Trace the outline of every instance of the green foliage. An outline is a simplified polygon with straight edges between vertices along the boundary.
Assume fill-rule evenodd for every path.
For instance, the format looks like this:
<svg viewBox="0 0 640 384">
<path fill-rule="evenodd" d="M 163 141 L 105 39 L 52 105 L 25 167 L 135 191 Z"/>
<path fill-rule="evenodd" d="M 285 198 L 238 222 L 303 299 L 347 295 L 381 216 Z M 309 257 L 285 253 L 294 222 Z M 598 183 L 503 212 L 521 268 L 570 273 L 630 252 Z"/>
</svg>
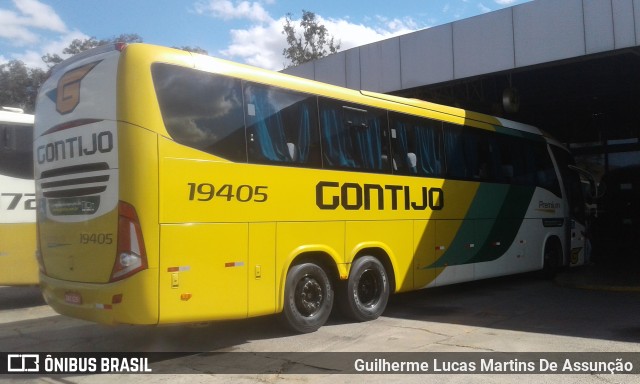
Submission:
<svg viewBox="0 0 640 384">
<path fill-rule="evenodd" d="M 74 39 L 69 46 L 63 49 L 62 54 L 64 55 L 71 56 L 99 46 L 119 42 L 132 43 L 144 41 L 138 34 L 122 34 L 118 36 L 106 39 L 98 40 L 94 36 L 83 40 L 79 39 Z M 48 54 L 42 56 L 43 62 L 50 68 L 63 61 L 64 59 L 56 53 L 52 54 Z"/>
<path fill-rule="evenodd" d="M 294 66 L 318 59 L 337 52 L 340 48 L 340 41 L 335 45 L 334 37 L 329 35 L 327 29 L 324 25 L 320 25 L 316 19 L 316 15 L 312 12 L 302 10 L 302 18 L 300 25 L 304 31 L 300 34 L 296 31 L 295 27 L 292 23 L 291 14 L 287 14 L 283 32 L 286 37 L 288 48 L 283 50 L 284 57 L 290 60 L 290 66 Z"/>
<path fill-rule="evenodd" d="M 44 70 L 40 69 L 27 68 L 23 62 L 18 60 L 14 60 L 7 63 L 0 65 L 0 106 L 18 107 L 23 109 L 27 112 L 33 112 L 35 108 L 35 103 L 38 89 L 48 76 L 48 72 Z M 59 53 L 48 53 L 41 58 L 50 70 L 57 64 L 61 63 L 65 59 L 61 56 L 68 57 L 102 45 L 110 44 L 118 42 L 131 43 L 142 42 L 143 40 L 138 34 L 122 34 L 121 35 L 105 39 L 98 40 L 94 37 L 86 39 L 75 39 L 70 44 Z M 199 47 L 184 46 L 175 48 L 197 53 L 207 54 L 207 51 Z"/>
<path fill-rule="evenodd" d="M 13 60 L 0 66 L 0 106 L 19 107 L 30 113 L 35 110 L 35 104 L 37 93 L 39 88 L 48 76 L 48 72 L 38 68 L 28 68 L 21 60 Z M 107 44 L 118 42 L 134 43 L 143 41 L 139 35 L 135 34 L 122 34 L 115 37 L 99 40 L 93 37 L 86 39 L 76 39 L 72 41 L 68 47 L 64 48 L 61 54 L 67 56 L 74 55 L 95 47 Z M 48 53 L 41 58 L 49 69 L 64 60 L 60 54 L 56 53 Z"/>
<path fill-rule="evenodd" d="M 0 66 L 0 105 L 4 106 L 21 108 L 30 113 L 34 112 L 37 90 L 46 78 L 46 72 L 41 69 L 35 69 L 27 68 L 23 62 L 18 60 L 13 60 Z"/>
<path fill-rule="evenodd" d="M 208 52 L 205 50 L 197 46 L 195 47 L 188 46 L 184 46 L 176 47 L 175 46 L 171 48 L 173 48 L 182 50 L 194 53 L 205 54 L 203 55 L 208 55 Z"/>
</svg>

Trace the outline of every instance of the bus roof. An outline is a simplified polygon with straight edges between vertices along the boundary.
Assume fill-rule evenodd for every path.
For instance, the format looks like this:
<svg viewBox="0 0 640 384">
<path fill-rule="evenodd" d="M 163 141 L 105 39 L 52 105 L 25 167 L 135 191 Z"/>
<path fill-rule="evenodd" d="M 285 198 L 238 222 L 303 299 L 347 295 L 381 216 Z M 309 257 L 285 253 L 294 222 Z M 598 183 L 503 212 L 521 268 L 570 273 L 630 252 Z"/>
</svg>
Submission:
<svg viewBox="0 0 640 384">
<path fill-rule="evenodd" d="M 499 117 L 417 99 L 407 98 L 364 90 L 355 90 L 313 80 L 236 63 L 231 63 L 238 68 L 246 68 L 255 73 L 277 80 L 281 85 L 302 91 L 311 91 L 326 95 L 339 96 L 341 95 L 355 102 L 361 102 L 365 99 L 374 99 L 383 104 L 393 103 L 406 111 L 407 107 L 464 120 L 471 123 L 475 122 L 477 127 L 486 127 L 486 126 L 507 128 L 539 136 L 543 136 L 550 141 L 556 140 L 544 131 L 534 126 Z M 199 54 L 192 54 L 196 60 L 194 67 L 198 69 L 211 71 L 212 59 L 217 63 L 223 63 L 228 61 L 226 60 Z M 255 82 L 261 80 L 254 77 Z"/>
<path fill-rule="evenodd" d="M 372 92 L 363 90 L 361 93 L 366 96 L 382 99 L 431 111 L 442 112 L 456 116 L 463 116 L 468 120 L 472 120 L 483 123 L 500 126 L 538 135 L 545 135 L 545 133 L 537 127 L 513 121 L 506 119 L 462 109 L 434 103 L 418 99 L 400 97 L 391 95 Z"/>
<path fill-rule="evenodd" d="M 30 126 L 34 124 L 34 115 L 30 114 L 25 114 L 22 109 L 16 108 L 5 107 L 3 106 L 0 110 L 0 124 L 5 123 L 15 124 L 20 125 Z"/>
<path fill-rule="evenodd" d="M 209 72 L 237 76 L 244 79 L 264 83 L 270 83 L 269 79 L 288 89 L 342 99 L 358 103 L 369 103 L 372 107 L 389 108 L 402 112 L 411 113 L 422 115 L 427 111 L 433 118 L 446 120 L 460 124 L 469 124 L 477 128 L 494 130 L 498 127 L 510 129 L 542 137 L 559 146 L 563 145 L 543 130 L 533 126 L 502 118 L 417 99 L 407 98 L 363 90 L 359 91 L 330 84 L 226 60 L 202 54 L 166 47 L 152 45 L 144 43 L 135 43 L 129 44 L 117 43 L 98 47 L 81 53 L 70 58 L 54 67 L 55 72 L 87 57 L 111 51 L 118 51 L 126 54 L 127 50 L 155 50 L 159 54 L 141 55 L 153 61 L 156 56 L 161 58 L 162 62 L 186 66 Z"/>
</svg>

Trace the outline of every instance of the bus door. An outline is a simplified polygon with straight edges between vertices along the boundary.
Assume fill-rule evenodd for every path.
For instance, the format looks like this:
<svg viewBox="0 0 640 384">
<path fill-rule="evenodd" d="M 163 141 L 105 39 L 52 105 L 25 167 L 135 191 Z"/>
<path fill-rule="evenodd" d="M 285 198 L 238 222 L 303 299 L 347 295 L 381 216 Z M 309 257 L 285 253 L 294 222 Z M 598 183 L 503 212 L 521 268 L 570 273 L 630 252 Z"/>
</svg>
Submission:
<svg viewBox="0 0 640 384">
<path fill-rule="evenodd" d="M 568 256 L 568 261 L 564 264 L 571 266 L 582 265 L 586 262 L 588 257 L 586 247 L 587 243 L 586 232 L 586 208 L 580 176 L 575 170 L 575 165 L 569 153 L 558 148 L 552 147 L 552 150 L 557 163 L 562 181 L 565 196 L 565 200 L 569 207 L 565 211 L 565 219 L 568 225 L 565 225 L 565 250 L 564 254 Z"/>
</svg>

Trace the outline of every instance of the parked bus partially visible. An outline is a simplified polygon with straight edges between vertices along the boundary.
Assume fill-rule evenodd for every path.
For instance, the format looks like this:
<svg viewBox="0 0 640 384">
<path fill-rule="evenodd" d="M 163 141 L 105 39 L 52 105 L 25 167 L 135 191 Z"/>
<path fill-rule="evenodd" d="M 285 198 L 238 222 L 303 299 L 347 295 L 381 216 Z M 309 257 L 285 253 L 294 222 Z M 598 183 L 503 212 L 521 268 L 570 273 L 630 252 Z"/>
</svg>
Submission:
<svg viewBox="0 0 640 384">
<path fill-rule="evenodd" d="M 552 272 L 559 267 L 584 264 L 584 226 L 579 213 L 584 207 L 578 175 L 570 169 L 571 155 L 561 144 L 537 128 L 498 118 L 422 101 L 338 87 L 174 49 L 141 44 L 116 45 L 85 52 L 62 63 L 41 88 L 37 104 L 34 148 L 42 288 L 45 299 L 58 313 L 103 323 L 162 324 L 244 318 L 279 313 L 292 330 L 309 333 L 324 325 L 335 303 L 355 321 L 373 320 L 382 314 L 392 293 L 537 270 Z"/>
<path fill-rule="evenodd" d="M 35 186 L 33 178 L 33 157 L 32 152 L 34 116 L 17 108 L 3 107 L 0 111 L 0 285 L 30 285 L 39 284 L 38 267 L 35 255 L 36 245 L 36 227 Z"/>
</svg>

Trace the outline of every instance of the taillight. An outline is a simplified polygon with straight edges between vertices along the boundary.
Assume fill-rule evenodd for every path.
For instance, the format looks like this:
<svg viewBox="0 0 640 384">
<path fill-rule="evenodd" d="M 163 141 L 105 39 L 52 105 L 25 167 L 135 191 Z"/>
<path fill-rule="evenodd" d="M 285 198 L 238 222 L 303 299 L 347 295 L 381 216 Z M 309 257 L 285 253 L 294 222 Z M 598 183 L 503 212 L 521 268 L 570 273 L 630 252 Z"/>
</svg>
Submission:
<svg viewBox="0 0 640 384">
<path fill-rule="evenodd" d="M 119 207 L 118 230 L 118 243 L 116 259 L 114 265 L 111 276 L 110 281 L 115 281 L 123 279 L 147 268 L 147 258 L 141 229 L 138 217 L 134 207 L 129 204 L 119 201 Z"/>
</svg>

